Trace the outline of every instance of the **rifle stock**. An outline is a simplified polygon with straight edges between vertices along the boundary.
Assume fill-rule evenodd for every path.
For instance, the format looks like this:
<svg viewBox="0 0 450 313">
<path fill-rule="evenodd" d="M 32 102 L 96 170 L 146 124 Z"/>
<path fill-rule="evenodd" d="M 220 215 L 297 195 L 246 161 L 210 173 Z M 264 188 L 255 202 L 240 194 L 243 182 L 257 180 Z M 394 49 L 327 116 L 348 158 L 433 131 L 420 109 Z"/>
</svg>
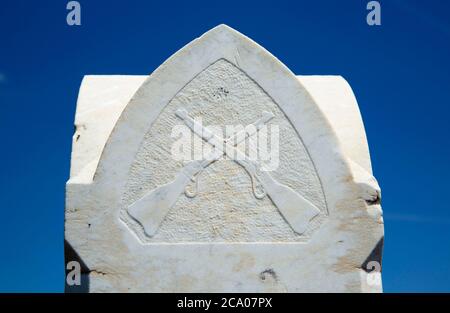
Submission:
<svg viewBox="0 0 450 313">
<path fill-rule="evenodd" d="M 204 164 L 199 161 L 193 161 L 184 166 L 182 170 L 177 175 L 174 181 L 171 182 L 158 187 L 149 192 L 141 198 L 129 206 L 127 212 L 128 210 L 129 215 L 142 225 L 146 234 L 151 237 L 155 234 L 159 226 L 164 219 L 170 209 L 176 202 L 178 198 L 192 178 L 202 169 Z"/>
<path fill-rule="evenodd" d="M 314 205 L 291 188 L 278 182 L 267 172 L 262 172 L 258 177 L 267 194 L 279 210 L 284 218 L 290 225 L 295 232 L 302 235 L 305 231 L 310 221 L 320 213 L 320 210 Z"/>
</svg>

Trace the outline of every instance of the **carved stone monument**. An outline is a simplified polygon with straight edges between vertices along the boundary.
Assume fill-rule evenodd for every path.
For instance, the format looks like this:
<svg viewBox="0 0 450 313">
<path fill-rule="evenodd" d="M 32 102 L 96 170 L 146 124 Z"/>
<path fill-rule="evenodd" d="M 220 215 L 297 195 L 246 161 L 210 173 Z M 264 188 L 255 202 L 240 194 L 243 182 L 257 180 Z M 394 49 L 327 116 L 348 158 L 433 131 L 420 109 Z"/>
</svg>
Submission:
<svg viewBox="0 0 450 313">
<path fill-rule="evenodd" d="M 118 291 L 157 292 L 381 292 L 381 253 L 383 242 L 383 224 L 379 187 L 373 175 L 365 133 L 358 106 L 350 87 L 341 76 L 296 76 L 274 56 L 247 37 L 221 24 L 185 46 L 148 76 L 86 76 L 81 85 L 76 112 L 70 175 L 66 188 L 65 234 L 66 242 L 66 262 L 76 261 L 81 264 L 81 286 L 66 286 L 66 291 L 112 292 Z M 231 131 L 224 131 L 230 125 L 243 125 Z"/>
</svg>

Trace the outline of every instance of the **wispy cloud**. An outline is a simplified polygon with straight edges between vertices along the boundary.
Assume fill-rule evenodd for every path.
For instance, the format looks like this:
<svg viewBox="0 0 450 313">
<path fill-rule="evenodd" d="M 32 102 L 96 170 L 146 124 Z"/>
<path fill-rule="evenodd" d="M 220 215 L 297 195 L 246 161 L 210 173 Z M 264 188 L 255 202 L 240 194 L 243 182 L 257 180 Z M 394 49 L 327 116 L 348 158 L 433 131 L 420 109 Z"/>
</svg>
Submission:
<svg viewBox="0 0 450 313">
<path fill-rule="evenodd" d="M 387 221 L 411 222 L 418 223 L 426 223 L 445 224 L 449 224 L 450 226 L 450 219 L 445 217 L 427 216 L 418 215 L 418 214 L 391 213 L 389 214 L 383 214 L 384 219 Z"/>
<path fill-rule="evenodd" d="M 4 73 L 0 72 L 0 83 L 2 83 L 6 82 L 6 75 Z"/>
</svg>

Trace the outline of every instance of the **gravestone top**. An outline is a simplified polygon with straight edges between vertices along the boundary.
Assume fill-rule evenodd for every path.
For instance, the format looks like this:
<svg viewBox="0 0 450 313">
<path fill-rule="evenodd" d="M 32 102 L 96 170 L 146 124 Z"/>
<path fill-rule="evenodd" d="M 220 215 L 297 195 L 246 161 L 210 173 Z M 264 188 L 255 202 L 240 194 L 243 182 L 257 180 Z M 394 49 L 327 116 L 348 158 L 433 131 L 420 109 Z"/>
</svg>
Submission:
<svg viewBox="0 0 450 313">
<path fill-rule="evenodd" d="M 82 265 L 82 286 L 67 286 L 67 291 L 111 292 L 117 291 L 182 292 L 270 292 L 327 291 L 378 292 L 382 290 L 380 277 L 383 225 L 379 187 L 373 176 L 364 128 L 356 100 L 349 86 L 341 76 L 297 76 L 261 46 L 226 25 L 219 25 L 182 48 L 148 76 L 85 76 L 80 89 L 75 120 L 70 177 L 66 187 L 66 261 L 79 261 Z"/>
</svg>

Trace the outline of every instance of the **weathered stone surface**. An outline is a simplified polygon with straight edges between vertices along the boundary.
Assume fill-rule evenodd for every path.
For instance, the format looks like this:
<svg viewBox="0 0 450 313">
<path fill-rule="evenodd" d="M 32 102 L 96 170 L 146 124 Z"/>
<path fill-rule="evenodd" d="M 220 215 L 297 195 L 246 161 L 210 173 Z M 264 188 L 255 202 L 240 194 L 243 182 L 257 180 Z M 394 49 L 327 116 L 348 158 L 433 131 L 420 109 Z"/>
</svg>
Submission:
<svg viewBox="0 0 450 313">
<path fill-rule="evenodd" d="M 81 86 L 77 107 L 72 153 L 71 176 L 67 184 L 65 236 L 73 259 L 75 254 L 83 262 L 85 289 L 92 292 L 115 291 L 182 291 L 227 292 L 368 291 L 381 291 L 381 283 L 373 273 L 373 261 L 380 263 L 383 233 L 382 211 L 379 203 L 380 191 L 372 173 L 369 153 L 363 125 L 354 95 L 345 80 L 338 76 L 295 76 L 275 58 L 251 40 L 226 26 L 221 25 L 208 32 L 179 51 L 149 76 L 86 76 Z M 170 134 L 174 126 L 182 123 L 175 113 L 181 109 L 187 110 L 191 116 L 201 117 L 204 125 L 247 125 L 259 119 L 264 111 L 274 114 L 269 124 L 278 125 L 280 134 L 279 166 L 269 174 L 277 182 L 308 201 L 318 210 L 306 223 L 304 231 L 298 231 L 277 202 L 274 195 L 258 199 L 253 192 L 251 175 L 241 164 L 223 158 L 206 167 L 197 177 L 198 185 L 195 198 L 180 194 L 150 235 L 130 208 L 142 197 L 174 180 L 185 165 L 171 157 L 171 147 L 176 139 Z M 298 203 L 298 212 L 304 210 L 304 204 Z"/>
</svg>

